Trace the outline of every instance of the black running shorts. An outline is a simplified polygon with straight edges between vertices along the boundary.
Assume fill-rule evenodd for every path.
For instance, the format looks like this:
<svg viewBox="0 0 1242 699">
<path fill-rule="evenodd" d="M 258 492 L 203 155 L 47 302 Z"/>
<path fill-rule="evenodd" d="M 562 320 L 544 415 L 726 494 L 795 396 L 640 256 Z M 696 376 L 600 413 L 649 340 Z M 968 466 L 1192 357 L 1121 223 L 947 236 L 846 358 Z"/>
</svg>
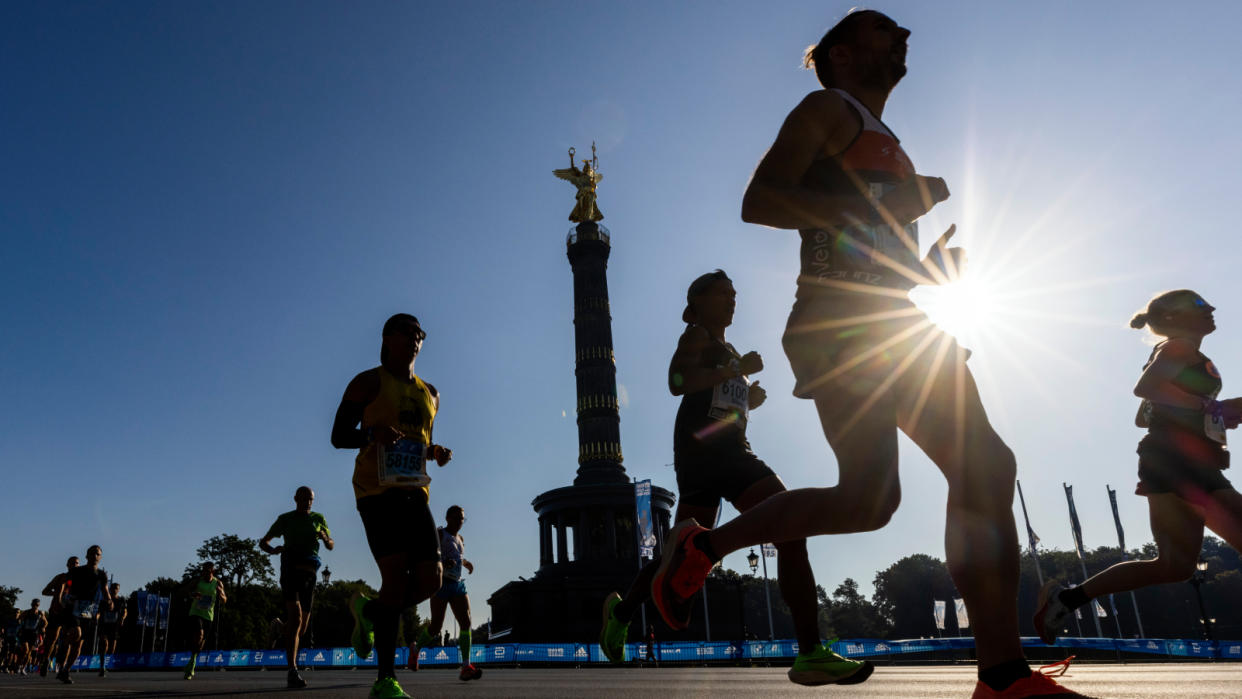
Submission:
<svg viewBox="0 0 1242 699">
<path fill-rule="evenodd" d="M 683 504 L 716 508 L 721 498 L 734 504 L 744 491 L 759 481 L 776 474 L 747 447 L 734 446 L 727 449 L 715 449 L 703 447 L 676 449 L 674 463 L 680 500 Z"/>
<path fill-rule="evenodd" d="M 357 501 L 357 508 L 360 514 L 370 548 L 376 560 L 397 554 L 408 554 L 411 562 L 422 561 L 439 562 L 441 557 L 435 519 L 430 510 L 422 489 L 410 490 L 391 489 L 381 494 L 362 498 Z"/>
<path fill-rule="evenodd" d="M 1205 495 L 1217 490 L 1232 489 L 1232 484 L 1223 474 L 1219 455 L 1215 455 L 1215 462 L 1195 458 L 1184 449 L 1176 449 L 1149 436 L 1140 442 L 1137 452 L 1139 456 L 1139 483 L 1135 494 L 1144 495 L 1174 493 L 1191 503 L 1199 504 Z"/>
<path fill-rule="evenodd" d="M 210 628 L 212 622 L 198 615 L 190 614 L 187 619 L 188 621 L 186 629 L 187 636 L 194 637 L 200 631 L 205 634 Z"/>
<path fill-rule="evenodd" d="M 316 573 L 311 570 L 305 570 L 290 566 L 291 567 L 282 567 L 279 580 L 283 602 L 299 602 L 304 614 L 309 614 L 311 609 L 316 581 Z"/>
<path fill-rule="evenodd" d="M 117 638 L 118 632 L 118 624 L 114 622 L 112 623 L 100 623 L 98 627 L 99 637 L 103 639 L 113 640 Z"/>
</svg>

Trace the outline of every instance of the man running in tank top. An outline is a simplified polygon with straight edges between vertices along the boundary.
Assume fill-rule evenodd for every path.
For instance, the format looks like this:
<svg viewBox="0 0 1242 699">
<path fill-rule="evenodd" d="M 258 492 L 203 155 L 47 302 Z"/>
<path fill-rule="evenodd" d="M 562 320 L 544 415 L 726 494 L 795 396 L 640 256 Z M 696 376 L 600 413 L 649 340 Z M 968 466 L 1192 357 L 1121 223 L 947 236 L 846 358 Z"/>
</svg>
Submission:
<svg viewBox="0 0 1242 699">
<path fill-rule="evenodd" d="M 731 280 L 721 269 L 699 276 L 689 287 L 682 319 L 687 325 L 669 365 L 669 391 L 682 399 L 674 426 L 674 462 L 680 498 L 676 515 L 678 521 L 693 519 L 714 523 L 721 498 L 743 512 L 786 488 L 778 476 L 752 452 L 745 435 L 749 411 L 763 405 L 767 393 L 748 377 L 763 370 L 762 357 L 754 351 L 742 355 L 725 340 L 725 330 L 733 321 L 736 293 Z M 778 540 L 779 588 L 791 611 L 800 652 L 788 674 L 790 680 L 803 685 L 852 684 L 864 681 L 873 671 L 871 662 L 845 659 L 821 645 L 815 585 L 804 539 Z M 652 561 L 639 572 L 624 599 L 614 592 L 604 601 L 601 651 L 614 663 L 624 661 L 624 644 L 633 614 L 650 596 L 658 561 Z M 690 620 L 692 594 L 660 609 L 667 624 L 676 629 L 686 628 Z"/>
<path fill-rule="evenodd" d="M 33 653 L 39 642 L 39 638 L 48 626 L 48 618 L 40 608 L 40 598 L 34 598 L 29 609 L 20 612 L 17 618 L 15 640 L 17 644 L 14 649 L 17 654 L 16 659 L 20 674 L 27 675 L 27 668 L 33 659 Z"/>
<path fill-rule="evenodd" d="M 398 313 L 387 320 L 382 331 L 380 366 L 357 374 L 347 386 L 335 417 L 331 437 L 332 446 L 342 449 L 357 449 L 353 479 L 354 493 L 369 545 L 380 570 L 382 580 L 379 598 L 373 600 L 356 593 L 349 603 L 355 622 L 351 642 L 359 658 L 366 658 L 375 647 L 378 676 L 369 696 L 379 699 L 407 696 L 396 681 L 394 665 L 399 614 L 406 608 L 427 599 L 441 586 L 440 544 L 428 503 L 430 478 L 426 471 L 428 459 L 443 467 L 453 457 L 450 449 L 432 443 L 432 427 L 441 400 L 437 390 L 414 373 L 414 364 L 426 336 L 415 316 Z"/>
<path fill-rule="evenodd" d="M 100 666 L 98 674 L 101 678 L 107 675 L 106 667 L 108 655 L 115 653 L 120 630 L 126 617 L 125 599 L 119 596 L 119 583 L 113 583 L 108 587 L 111 594 L 111 603 L 105 606 L 101 606 L 98 616 L 98 629 L 100 649 Z"/>
<path fill-rule="evenodd" d="M 79 557 L 72 556 L 67 559 L 66 566 L 67 572 L 56 575 L 44 588 L 41 594 L 52 598 L 48 611 L 48 625 L 44 637 L 39 669 L 39 674 L 45 677 L 47 673 L 49 664 L 60 635 L 60 627 L 63 616 L 62 610 L 64 605 L 62 598 L 66 581 L 69 575 L 79 564 Z"/>
<path fill-rule="evenodd" d="M 183 673 L 184 679 L 189 680 L 194 677 L 198 656 L 204 647 L 207 632 L 213 622 L 216 605 L 227 603 L 227 596 L 222 581 L 215 577 L 215 563 L 209 561 L 201 565 L 201 577 L 195 581 L 187 622 L 187 639 L 189 643 L 191 654 Z"/>
<path fill-rule="evenodd" d="M 300 638 L 306 633 L 312 609 L 317 574 L 320 567 L 319 546 L 321 540 L 329 551 L 335 546 L 324 516 L 311 510 L 315 494 L 309 486 L 301 486 L 294 492 L 295 510 L 281 514 L 259 542 L 259 548 L 270 555 L 280 555 L 280 586 L 289 621 L 283 625 L 287 658 L 287 688 L 302 688 L 307 684 L 299 674 L 296 662 Z M 277 537 L 284 539 L 282 545 L 273 547 L 270 542 Z"/>
<path fill-rule="evenodd" d="M 664 615 L 698 590 L 715 560 L 730 552 L 765 542 L 881 529 L 899 504 L 897 431 L 905 432 L 930 458 L 949 481 L 945 560 L 974 622 L 979 675 L 974 697 L 1077 696 L 1027 666 L 1023 655 L 1016 610 L 1019 552 L 1012 506 L 1016 467 L 1013 454 L 990 425 L 966 361 L 967 352 L 928 321 L 906 296 L 911 287 L 952 279 L 963 259 L 959 248 L 948 248 L 949 229 L 920 261 L 917 220 L 950 194 L 943 179 L 920 175 L 881 118 L 890 91 L 905 74 L 908 31 L 883 14 L 864 10 L 850 13 L 806 53 L 806 66 L 813 67 L 824 89 L 809 94 L 787 117 L 774 143 L 757 168 L 743 200 L 744 221 L 800 232 L 802 242 L 797 297 L 782 340 L 796 379 L 795 396 L 813 400 L 828 441 L 838 460 L 838 485 L 781 492 L 712 532 L 686 521 L 672 531 L 653 584 L 653 599 Z"/>
<path fill-rule="evenodd" d="M 408 667 L 416 672 L 419 667 L 419 647 L 427 647 L 435 643 L 442 629 L 446 608 L 451 607 L 460 629 L 458 643 L 461 662 L 459 678 L 464 681 L 480 678 L 483 672 L 469 661 L 472 644 L 472 620 L 464 576 L 467 571 L 472 574 L 475 566 L 464 557 L 464 538 L 459 534 L 465 520 L 464 509 L 454 504 L 446 511 L 446 526 L 438 528 L 443 569 L 441 588 L 430 598 L 431 619 L 428 624 L 418 629 L 415 641 L 410 645 Z"/>
<path fill-rule="evenodd" d="M 86 551 L 86 564 L 74 568 L 67 574 L 61 594 L 64 600 L 61 615 L 61 627 L 64 640 L 59 658 L 59 671 L 56 678 L 67 684 L 73 683 L 68 671 L 77 660 L 82 644 L 84 626 L 93 622 L 99 606 L 107 606 L 111 601 L 107 573 L 98 567 L 102 556 L 102 548 L 95 544 Z"/>
</svg>

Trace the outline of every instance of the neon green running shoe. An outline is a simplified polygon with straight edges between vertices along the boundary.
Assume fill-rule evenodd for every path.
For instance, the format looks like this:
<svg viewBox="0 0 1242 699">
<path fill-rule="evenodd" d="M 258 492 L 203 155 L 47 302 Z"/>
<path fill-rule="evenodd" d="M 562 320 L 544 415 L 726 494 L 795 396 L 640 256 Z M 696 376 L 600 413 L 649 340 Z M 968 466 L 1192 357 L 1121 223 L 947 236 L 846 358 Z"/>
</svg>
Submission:
<svg viewBox="0 0 1242 699">
<path fill-rule="evenodd" d="M 190 680 L 195 676 L 197 653 L 193 653 L 184 668 L 183 678 L 186 680 Z"/>
<path fill-rule="evenodd" d="M 395 678 L 388 677 L 377 680 L 372 687 L 369 696 L 372 699 L 412 699 L 411 696 L 404 692 Z"/>
<path fill-rule="evenodd" d="M 802 685 L 815 686 L 829 684 L 855 684 L 863 682 L 872 674 L 874 667 L 870 661 L 852 660 L 839 655 L 828 649 L 831 644 L 818 645 L 808 654 L 799 653 L 787 675 L 791 681 Z"/>
<path fill-rule="evenodd" d="M 363 608 L 370 599 L 356 591 L 351 597 L 349 603 L 349 608 L 354 620 L 354 625 L 351 636 L 351 644 L 359 660 L 365 659 L 371 654 L 374 642 L 373 624 L 364 616 Z"/>
<path fill-rule="evenodd" d="M 603 624 L 599 639 L 601 652 L 613 663 L 623 663 L 625 659 L 625 642 L 628 632 L 629 623 L 622 623 L 614 617 L 613 610 L 621 601 L 620 595 L 614 591 L 603 602 Z"/>
</svg>

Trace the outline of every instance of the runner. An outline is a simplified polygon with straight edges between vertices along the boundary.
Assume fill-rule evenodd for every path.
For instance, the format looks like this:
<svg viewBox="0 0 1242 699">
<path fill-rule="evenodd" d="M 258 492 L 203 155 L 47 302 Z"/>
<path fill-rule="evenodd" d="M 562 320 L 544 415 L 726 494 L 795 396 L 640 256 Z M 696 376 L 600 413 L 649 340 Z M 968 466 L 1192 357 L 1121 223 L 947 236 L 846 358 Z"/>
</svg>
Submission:
<svg viewBox="0 0 1242 699">
<path fill-rule="evenodd" d="M 116 646 L 121 627 L 127 615 L 125 599 L 119 596 L 119 583 L 113 583 L 108 587 L 112 598 L 110 604 L 101 608 L 99 615 L 98 629 L 100 648 L 100 667 L 98 673 L 100 677 L 106 676 L 107 655 L 116 653 Z"/>
<path fill-rule="evenodd" d="M 27 652 L 20 639 L 23 615 L 23 611 L 19 609 L 13 609 L 11 617 L 4 622 L 3 652 L 0 656 L 0 664 L 8 674 L 19 672 L 19 663 Z M 38 609 L 39 598 L 35 598 L 32 602 L 32 609 Z M 25 674 L 24 670 L 26 663 L 20 665 L 21 674 Z"/>
<path fill-rule="evenodd" d="M 1129 323 L 1136 329 L 1148 327 L 1153 334 L 1164 339 L 1155 346 L 1133 391 L 1142 401 L 1135 424 L 1148 432 L 1138 445 L 1138 483 L 1135 494 L 1147 497 L 1152 531 L 1159 553 L 1155 559 L 1121 562 L 1087 579 L 1080 585 L 1067 589 L 1050 579 L 1041 590 L 1034 624 L 1042 640 L 1052 645 L 1072 612 L 1097 597 L 1157 584 L 1177 582 L 1190 578 L 1200 557 L 1205 525 L 1235 549 L 1242 552 L 1242 497 L 1221 472 L 1230 465 L 1225 430 L 1237 427 L 1242 417 L 1242 399 L 1216 400 L 1223 383 L 1214 363 L 1200 351 L 1202 339 L 1216 329 L 1212 306 L 1191 290 L 1176 290 L 1157 295 Z"/>
<path fill-rule="evenodd" d="M 989 423 L 963 350 L 919 312 L 906 295 L 913 286 L 952 279 L 963 259 L 961 249 L 948 247 L 952 227 L 933 244 L 926 259 L 920 261 L 916 220 L 950 194 L 943 179 L 918 175 L 893 134 L 880 119 L 889 93 L 905 73 L 908 30 L 876 11 L 855 11 L 830 30 L 804 57 L 825 88 L 810 94 L 792 110 L 750 182 L 741 208 L 744 221 L 800 231 L 802 242 L 798 294 L 782 340 L 796 379 L 795 396 L 813 400 L 840 471 L 837 486 L 781 492 L 712 532 L 686 520 L 671 532 L 653 583 L 653 600 L 667 622 L 678 623 L 678 611 L 702 584 L 713 563 L 727 553 L 750 546 L 814 536 L 878 530 L 886 524 L 899 504 L 897 432 L 903 431 L 933 460 L 948 481 L 946 556 L 948 568 L 974 622 L 980 676 L 973 696 L 1010 698 L 1072 693 L 1028 667 L 1021 648 L 1016 607 L 1019 553 L 1012 507 L 1016 467 L 1014 456 Z"/>
<path fill-rule="evenodd" d="M 30 609 L 20 612 L 17 618 L 19 623 L 17 628 L 16 641 L 20 644 L 16 647 L 18 659 L 19 673 L 23 675 L 27 675 L 27 669 L 33 659 L 33 653 L 39 642 L 40 637 L 48 626 L 48 618 L 40 608 L 40 598 L 33 598 Z"/>
<path fill-rule="evenodd" d="M 414 364 L 426 335 L 415 316 L 398 313 L 387 320 L 382 331 L 381 366 L 359 373 L 346 388 L 334 420 L 331 441 L 336 448 L 360 450 L 354 463 L 353 488 L 369 545 L 380 570 L 382 581 L 378 600 L 355 594 L 349 605 L 356 622 L 351 641 L 359 658 L 366 658 L 374 647 L 377 652 L 378 678 L 371 689 L 371 698 L 407 697 L 396 680 L 394 664 L 400 611 L 430 597 L 441 585 L 440 551 L 434 519 L 428 506 L 429 491 L 426 461 L 433 458 L 442 467 L 452 458 L 452 451 L 431 442 L 433 422 L 439 407 L 439 392 L 414 373 Z"/>
<path fill-rule="evenodd" d="M 272 555 L 280 554 L 280 587 L 290 622 L 283 624 L 288 665 L 287 684 L 288 688 L 303 688 L 307 683 L 299 674 L 296 661 L 300 638 L 306 633 L 312 609 L 315 584 L 321 561 L 318 554 L 321 540 L 330 551 L 335 547 L 323 514 L 311 511 L 315 493 L 307 486 L 301 486 L 294 493 L 296 508 L 279 516 L 259 543 L 259 548 Z M 285 542 L 280 546 L 272 547 L 270 541 L 281 536 Z"/>
<path fill-rule="evenodd" d="M 464 681 L 481 678 L 482 671 L 469 662 L 472 642 L 471 633 L 472 625 L 469 601 L 464 579 L 463 568 L 472 575 L 474 567 L 472 563 L 464 558 L 464 539 L 459 533 L 465 521 L 464 509 L 455 504 L 446 511 L 446 526 L 437 529 L 443 567 L 441 588 L 430 599 L 431 616 L 429 626 L 420 626 L 415 641 L 410 644 L 407 668 L 417 672 L 419 665 L 418 653 L 420 647 L 429 647 L 435 643 L 441 631 L 447 607 L 451 607 L 460 630 L 458 644 L 461 663 L 459 678 Z"/>
<path fill-rule="evenodd" d="M 80 654 L 83 637 L 83 628 L 94 622 L 98 607 L 112 602 L 108 586 L 108 575 L 98 566 L 102 556 L 102 548 L 94 544 L 86 551 L 86 565 L 76 567 L 68 573 L 61 594 L 66 601 L 61 612 L 61 626 L 65 636 L 59 656 L 59 671 L 56 677 L 66 684 L 74 683 L 68 674 Z"/>
<path fill-rule="evenodd" d="M 49 665 L 54 654 L 54 649 L 58 643 L 61 623 L 63 616 L 65 583 L 69 575 L 79 564 L 79 557 L 72 556 L 67 559 L 66 566 L 67 572 L 56 575 L 42 590 L 41 595 L 52 597 L 48 613 L 48 626 L 44 636 L 39 669 L 40 676 L 46 677 Z"/>
<path fill-rule="evenodd" d="M 748 377 L 763 369 L 762 357 L 754 351 L 741 355 L 725 339 L 725 330 L 733 321 L 736 293 L 730 278 L 721 269 L 700 276 L 690 284 L 682 318 L 687 324 L 669 365 L 669 390 L 681 400 L 674 427 L 674 463 L 680 497 L 675 519 L 715 522 L 722 497 L 743 512 L 786 488 L 778 476 L 752 452 L 745 435 L 749 411 L 763 405 L 767 393 Z M 809 563 L 805 538 L 777 543 L 780 565 L 779 586 L 794 619 L 799 653 L 787 676 L 794 682 L 805 685 L 852 684 L 864 681 L 874 669 L 870 662 L 844 659 L 823 646 L 820 639 L 814 576 Z M 638 573 L 624 599 L 614 592 L 604 601 L 600 647 L 605 656 L 615 663 L 623 662 L 626 638 L 633 615 L 651 595 L 653 577 L 660 563 L 654 559 Z M 693 592 L 666 619 L 673 628 L 685 628 L 689 621 Z"/>
<path fill-rule="evenodd" d="M 222 582 L 215 577 L 215 563 L 208 561 L 201 565 L 202 576 L 195 583 L 188 616 L 187 637 L 191 652 L 190 658 L 184 668 L 183 678 L 190 681 L 195 674 L 197 659 L 204 646 L 207 632 L 213 622 L 216 605 L 227 603 L 227 596 Z"/>
</svg>

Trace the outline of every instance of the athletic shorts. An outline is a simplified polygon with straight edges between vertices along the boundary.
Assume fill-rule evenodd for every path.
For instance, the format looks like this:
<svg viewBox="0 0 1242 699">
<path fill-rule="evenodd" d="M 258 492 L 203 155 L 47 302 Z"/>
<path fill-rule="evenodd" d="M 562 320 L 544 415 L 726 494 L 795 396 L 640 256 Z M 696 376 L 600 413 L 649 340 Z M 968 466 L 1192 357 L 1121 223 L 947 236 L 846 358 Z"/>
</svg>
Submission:
<svg viewBox="0 0 1242 699">
<path fill-rule="evenodd" d="M 200 616 L 191 614 L 187 618 L 186 634 L 191 636 L 195 635 L 200 631 L 204 633 L 208 632 L 212 622 Z"/>
<path fill-rule="evenodd" d="M 1139 458 L 1137 495 L 1147 495 L 1173 493 L 1194 504 L 1201 504 L 1207 494 L 1219 490 L 1229 489 L 1233 487 L 1222 471 L 1228 464 L 1228 453 L 1224 454 L 1224 466 L 1220 465 L 1219 456 L 1215 462 L 1207 462 L 1190 455 L 1185 451 L 1172 448 L 1148 437 L 1141 441 L 1137 450 Z"/>
<path fill-rule="evenodd" d="M 751 485 L 776 474 L 746 446 L 733 446 L 726 449 L 718 449 L 703 447 L 675 449 L 674 465 L 680 501 L 685 504 L 706 507 L 716 507 L 721 497 L 733 504 Z"/>
<path fill-rule="evenodd" d="M 57 620 L 57 626 L 63 629 L 74 629 L 81 628 L 86 624 L 90 623 L 90 619 L 82 619 L 77 616 L 69 609 L 62 609 Z"/>
<path fill-rule="evenodd" d="M 100 623 L 98 629 L 99 637 L 103 639 L 113 640 L 117 638 L 118 634 L 118 625 L 114 622 L 112 623 Z"/>
<path fill-rule="evenodd" d="M 392 489 L 381 494 L 358 499 L 357 505 L 371 551 L 376 560 L 396 554 L 407 554 L 411 561 L 440 561 L 439 535 L 436 528 L 436 523 L 422 490 L 406 490 Z"/>
<path fill-rule="evenodd" d="M 811 399 L 818 391 L 831 387 L 834 396 L 855 410 L 866 402 L 881 410 L 892 403 L 888 396 L 919 395 L 927 377 L 936 367 L 955 362 L 961 351 L 961 362 L 969 356 L 969 350 L 960 349 L 955 339 L 935 326 L 908 298 L 861 292 L 830 292 L 806 293 L 801 290 L 788 319 L 782 342 L 796 380 L 794 396 Z"/>
<path fill-rule="evenodd" d="M 18 638 L 21 643 L 34 644 L 38 642 L 38 633 L 35 631 L 22 629 L 19 633 Z"/>
<path fill-rule="evenodd" d="M 283 602 L 299 602 L 304 612 L 309 613 L 312 605 L 316 576 L 314 571 L 298 569 L 293 567 L 282 568 L 279 580 Z"/>
<path fill-rule="evenodd" d="M 452 580 L 445 578 L 441 586 L 435 594 L 439 598 L 447 600 L 467 594 L 464 580 Z"/>
</svg>

